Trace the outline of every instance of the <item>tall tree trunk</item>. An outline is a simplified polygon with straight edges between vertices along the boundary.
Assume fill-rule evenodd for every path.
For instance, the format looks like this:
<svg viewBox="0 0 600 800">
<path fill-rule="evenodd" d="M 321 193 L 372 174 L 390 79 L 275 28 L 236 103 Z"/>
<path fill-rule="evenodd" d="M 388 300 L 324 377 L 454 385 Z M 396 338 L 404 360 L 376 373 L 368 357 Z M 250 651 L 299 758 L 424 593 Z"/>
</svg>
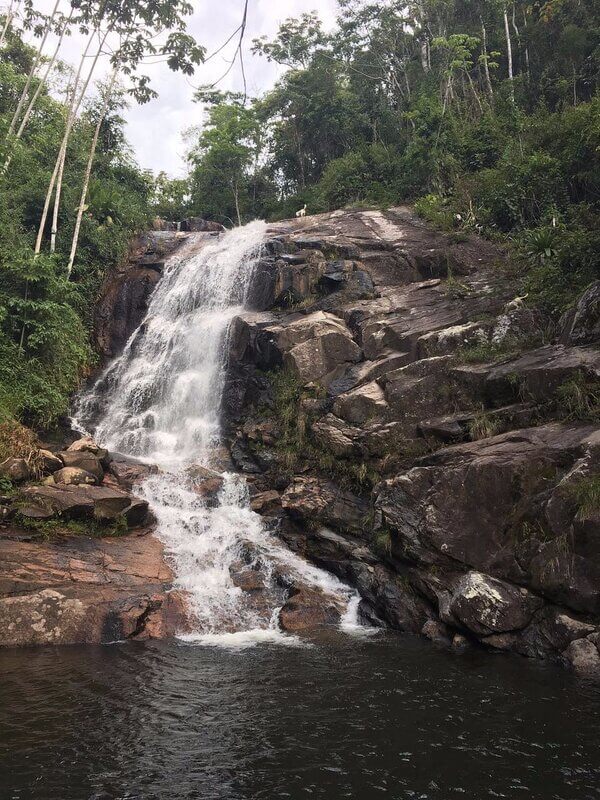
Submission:
<svg viewBox="0 0 600 800">
<path fill-rule="evenodd" d="M 56 247 L 58 230 L 58 222 L 60 207 L 60 203 L 55 201 L 53 208 L 52 222 L 51 227 L 50 252 L 53 253 L 56 251 Z M 58 170 L 56 185 L 56 197 L 60 198 L 62 191 L 62 186 L 64 173 L 64 169 L 66 161 L 66 150 L 62 155 Z"/>
<path fill-rule="evenodd" d="M 39 80 L 38 85 L 31 99 L 18 129 L 14 137 L 15 141 L 19 141 L 21 139 L 39 96 L 42 90 L 46 84 L 51 71 L 57 59 L 72 12 L 65 22 L 62 29 L 54 52 L 42 78 Z M 9 167 L 13 157 L 13 152 L 8 153 L 0 174 L 5 174 Z"/>
<path fill-rule="evenodd" d="M 430 67 L 428 51 L 428 42 L 425 38 L 420 45 L 420 52 L 422 69 L 426 73 L 430 72 Z"/>
<path fill-rule="evenodd" d="M 482 16 L 481 18 L 482 42 L 483 60 L 485 80 L 488 93 L 491 100 L 493 97 L 493 90 L 489 68 L 487 46 L 487 34 L 485 25 Z"/>
<path fill-rule="evenodd" d="M 514 103 L 514 76 L 513 69 L 512 46 L 510 35 L 507 7 L 504 4 L 503 8 L 503 12 L 505 31 L 507 46 L 508 76 L 510 83 L 510 96 L 513 103 Z"/>
<path fill-rule="evenodd" d="M 73 236 L 67 271 L 67 279 L 71 274 L 77 250 L 81 226 L 89 185 L 94 159 L 102 124 L 108 111 L 110 101 L 117 77 L 119 68 L 117 64 L 113 69 L 99 117 L 94 132 L 87 163 L 86 168 Z M 237 206 L 237 196 L 236 198 L 236 208 Z M 238 209 L 238 219 L 239 217 L 239 207 Z"/>
<path fill-rule="evenodd" d="M 23 107 L 28 96 L 30 87 L 38 67 L 41 61 L 44 47 L 52 28 L 52 24 L 61 0 L 57 0 L 51 15 L 45 27 L 42 39 L 34 59 L 16 108 L 10 123 L 6 138 L 9 139 L 13 134 L 17 125 Z"/>
<path fill-rule="evenodd" d="M 11 24 L 14 17 L 14 13 L 15 5 L 14 0 L 11 0 L 10 4 L 7 10 L 4 24 L 1 32 L 0 33 L 0 47 L 2 47 L 4 43 L 8 30 Z"/>
<path fill-rule="evenodd" d="M 483 107 L 475 86 L 471 77 L 468 71 L 465 71 L 467 78 L 469 84 L 478 106 L 481 113 L 483 113 Z"/>
<path fill-rule="evenodd" d="M 46 84 L 50 74 L 55 64 L 70 21 L 72 16 L 72 12 L 65 21 L 62 27 L 55 49 L 51 58 L 47 65 L 46 69 L 34 93 L 26 110 L 18 130 L 15 138 L 20 139 L 23 133 L 43 88 Z"/>
<path fill-rule="evenodd" d="M 525 9 L 523 11 L 523 23 L 525 31 L 525 45 L 524 49 L 527 81 L 529 84 L 531 79 L 530 68 L 530 60 L 528 43 L 527 22 L 527 17 Z"/>
<path fill-rule="evenodd" d="M 109 31 L 108 29 L 103 36 L 81 91 L 78 94 L 77 89 L 89 47 L 97 32 L 94 32 L 89 38 L 74 81 L 74 91 L 60 148 L 47 192 L 35 246 L 35 255 L 40 253 L 50 205 L 63 159 L 65 158 L 70 135 L 77 113 L 86 93 Z M 57 191 L 54 204 L 60 205 L 60 196 Z"/>
<path fill-rule="evenodd" d="M 59 204 L 54 203 L 51 228 L 50 252 L 54 253 L 56 249 L 57 236 L 58 230 Z M 64 170 L 66 159 L 66 152 L 65 155 L 61 160 L 58 171 L 56 186 L 56 192 L 57 196 L 61 197 Z M 65 106 L 69 103 L 69 95 L 76 90 L 75 84 L 71 87 L 68 87 L 65 96 Z"/>
<path fill-rule="evenodd" d="M 511 21 L 517 42 L 518 51 L 519 57 L 519 68 L 521 72 L 523 71 L 522 64 L 522 60 L 521 49 L 522 51 L 521 42 L 521 38 L 519 29 L 516 22 L 516 16 L 515 5 L 513 2 L 512 12 L 512 16 Z"/>
</svg>

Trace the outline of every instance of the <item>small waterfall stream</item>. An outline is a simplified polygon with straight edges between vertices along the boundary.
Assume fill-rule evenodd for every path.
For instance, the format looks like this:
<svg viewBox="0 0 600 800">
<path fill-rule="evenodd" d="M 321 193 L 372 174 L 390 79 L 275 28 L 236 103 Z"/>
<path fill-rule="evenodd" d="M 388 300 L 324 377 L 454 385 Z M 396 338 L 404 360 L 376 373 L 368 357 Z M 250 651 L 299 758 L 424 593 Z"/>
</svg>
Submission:
<svg viewBox="0 0 600 800">
<path fill-rule="evenodd" d="M 157 464 L 161 471 L 144 482 L 140 490 L 158 519 L 157 533 L 163 542 L 176 572 L 176 586 L 188 594 L 192 615 L 193 632 L 181 637 L 210 644 L 244 647 L 264 640 L 294 643 L 296 638 L 282 634 L 277 615 L 286 595 L 286 584 L 297 582 L 323 591 L 343 610 L 341 628 L 351 630 L 357 629 L 358 594 L 332 575 L 310 565 L 283 546 L 264 526 L 261 518 L 250 509 L 247 484 L 242 476 L 226 473 L 216 507 L 212 507 L 196 492 L 188 471 L 191 465 L 211 466 L 211 452 L 220 442 L 220 409 L 225 378 L 228 329 L 233 318 L 243 310 L 255 266 L 261 253 L 266 224 L 257 221 L 219 236 L 194 235 L 166 264 L 164 274 L 154 293 L 146 317 L 127 343 L 122 355 L 112 363 L 93 388 L 79 398 L 74 417 L 78 429 L 89 431 L 107 449 Z M 262 592 L 245 591 L 234 573 L 242 571 L 261 581 Z"/>
</svg>

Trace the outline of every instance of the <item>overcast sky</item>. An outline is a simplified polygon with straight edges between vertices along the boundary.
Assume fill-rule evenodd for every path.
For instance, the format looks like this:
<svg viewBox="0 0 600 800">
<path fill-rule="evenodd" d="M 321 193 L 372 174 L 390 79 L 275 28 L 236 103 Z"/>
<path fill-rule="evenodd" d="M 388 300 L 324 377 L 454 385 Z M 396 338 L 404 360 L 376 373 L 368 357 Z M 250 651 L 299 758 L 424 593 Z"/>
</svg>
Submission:
<svg viewBox="0 0 600 800">
<path fill-rule="evenodd" d="M 202 107 L 193 102 L 194 87 L 213 83 L 225 72 L 237 46 L 235 39 L 229 47 L 206 64 L 199 67 L 192 78 L 170 71 L 165 64 L 146 66 L 143 72 L 151 76 L 153 88 L 159 93 L 159 98 L 143 106 L 133 103 L 126 113 L 128 138 L 142 167 L 158 172 L 164 170 L 173 177 L 183 176 L 185 169 L 185 145 L 182 140 L 182 132 L 191 126 L 200 124 L 203 118 Z M 253 38 L 264 35 L 273 36 L 282 20 L 305 12 L 318 11 L 327 29 L 335 23 L 337 0 L 249 0 L 248 20 L 244 48 L 244 53 L 249 94 L 259 94 L 271 87 L 279 74 L 281 68 L 249 53 Z M 191 0 L 195 12 L 188 20 L 188 30 L 209 53 L 219 48 L 240 24 L 245 0 Z M 82 48 L 79 37 L 74 36 L 66 42 L 62 52 L 64 60 L 74 63 Z M 241 89 L 243 85 L 239 67 L 237 65 L 218 87 L 231 90 Z M 55 0 L 34 0 L 35 7 L 48 13 L 54 5 Z"/>
</svg>

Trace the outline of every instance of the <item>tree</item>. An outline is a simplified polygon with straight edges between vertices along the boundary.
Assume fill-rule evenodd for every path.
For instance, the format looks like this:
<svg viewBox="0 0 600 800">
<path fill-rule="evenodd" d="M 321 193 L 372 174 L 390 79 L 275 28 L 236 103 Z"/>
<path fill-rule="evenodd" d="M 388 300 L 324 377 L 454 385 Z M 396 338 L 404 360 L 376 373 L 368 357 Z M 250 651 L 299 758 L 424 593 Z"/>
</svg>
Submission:
<svg viewBox="0 0 600 800">
<path fill-rule="evenodd" d="M 239 226 L 252 208 L 253 178 L 256 174 L 261 148 L 261 135 L 259 121 L 253 108 L 244 106 L 239 95 L 212 95 L 213 104 L 208 111 L 208 118 L 196 145 L 188 156 L 192 166 L 191 183 L 192 201 L 198 210 L 212 217 L 234 219 Z M 200 93 L 197 99 L 209 99 L 206 94 Z"/>
</svg>

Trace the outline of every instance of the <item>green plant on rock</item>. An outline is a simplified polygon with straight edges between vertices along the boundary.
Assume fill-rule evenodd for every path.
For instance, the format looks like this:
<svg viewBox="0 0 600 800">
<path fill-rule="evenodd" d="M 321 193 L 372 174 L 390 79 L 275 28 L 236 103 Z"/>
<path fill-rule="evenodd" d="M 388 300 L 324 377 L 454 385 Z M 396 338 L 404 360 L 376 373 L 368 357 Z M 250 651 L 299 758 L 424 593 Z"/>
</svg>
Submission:
<svg viewBox="0 0 600 800">
<path fill-rule="evenodd" d="M 373 549 L 377 555 L 383 558 L 391 556 L 392 550 L 392 532 L 388 529 L 385 528 L 375 532 L 372 542 Z"/>
<path fill-rule="evenodd" d="M 501 427 L 498 419 L 491 416 L 482 409 L 469 423 L 469 433 L 471 440 L 475 441 L 492 437 L 498 433 Z"/>
<path fill-rule="evenodd" d="M 592 475 L 582 478 L 569 486 L 567 491 L 576 503 L 577 509 L 577 517 L 581 519 L 600 513 L 600 475 Z"/>
<path fill-rule="evenodd" d="M 549 259 L 555 257 L 557 253 L 556 246 L 557 233 L 555 228 L 549 227 L 544 227 L 527 231 L 523 236 L 522 243 L 523 251 L 527 259 L 534 264 L 543 264 Z"/>
<path fill-rule="evenodd" d="M 596 421 L 600 420 L 600 381 L 588 379 L 582 371 L 578 371 L 574 376 L 557 388 L 555 395 L 557 407 L 563 419 L 572 420 L 587 420 Z"/>
<path fill-rule="evenodd" d="M 128 523 L 124 516 L 120 515 L 113 521 L 104 523 L 97 520 L 75 520 L 58 517 L 46 520 L 35 519 L 17 513 L 17 519 L 20 526 L 37 534 L 43 538 L 50 539 L 55 537 L 76 536 L 97 538 L 122 536 L 128 533 Z"/>
</svg>

